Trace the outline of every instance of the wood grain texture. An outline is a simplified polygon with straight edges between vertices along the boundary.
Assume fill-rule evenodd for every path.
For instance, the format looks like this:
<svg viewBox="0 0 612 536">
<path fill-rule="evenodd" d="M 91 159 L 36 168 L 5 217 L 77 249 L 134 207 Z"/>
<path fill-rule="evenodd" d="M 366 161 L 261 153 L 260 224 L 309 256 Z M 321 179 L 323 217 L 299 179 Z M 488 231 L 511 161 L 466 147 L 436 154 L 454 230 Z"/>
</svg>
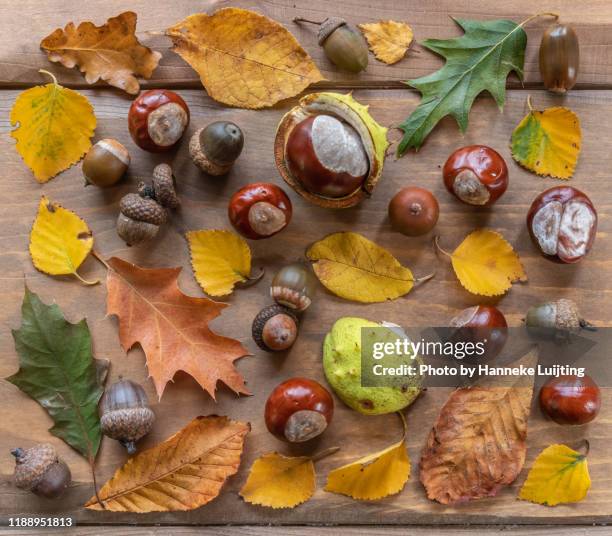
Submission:
<svg viewBox="0 0 612 536">
<path fill-rule="evenodd" d="M 519 22 L 536 13 L 552 11 L 560 14 L 563 20 L 573 24 L 579 36 L 581 61 L 579 87 L 612 87 L 612 14 L 607 0 L 580 2 L 573 0 L 514 0 L 510 2 L 496 2 L 489 0 L 416 0 L 409 2 L 386 0 L 371 2 L 364 0 L 345 0 L 338 2 L 323 0 L 175 0 L 169 10 L 167 3 L 144 0 L 95 0 L 87 2 L 86 8 L 80 0 L 21 0 L 17 10 L 13 0 L 0 0 L 0 19 L 7 30 L 0 33 L 0 88 L 40 83 L 42 79 L 38 69 L 54 71 L 61 83 L 79 87 L 87 85 L 77 69 L 68 69 L 48 62 L 45 55 L 39 48 L 40 41 L 55 29 L 71 21 L 91 20 L 97 25 L 103 24 L 108 18 L 128 9 L 138 13 L 137 33 L 143 44 L 161 52 L 163 57 L 151 80 L 142 82 L 144 87 L 157 87 L 171 84 L 183 87 L 200 87 L 199 77 L 184 61 L 171 51 L 171 41 L 160 34 L 167 28 L 192 13 L 201 12 L 211 13 L 222 7 L 231 6 L 253 9 L 280 22 L 292 32 L 311 55 L 327 79 L 321 86 L 348 87 L 402 87 L 401 81 L 421 76 L 441 66 L 443 60 L 417 45 L 399 64 L 388 66 L 370 57 L 370 64 L 366 72 L 356 75 L 340 72 L 326 58 L 316 39 L 316 28 L 311 25 L 296 25 L 292 21 L 297 15 L 322 20 L 328 16 L 341 16 L 353 24 L 388 19 L 403 20 L 412 25 L 417 42 L 427 38 L 448 38 L 462 34 L 450 17 L 486 19 L 509 18 Z M 529 37 L 525 64 L 525 83 L 541 87 L 537 56 L 542 31 L 552 20 L 544 18 L 530 22 L 526 29 Z M 510 84 L 515 87 L 520 85 L 516 78 L 510 78 Z"/>
<path fill-rule="evenodd" d="M 486 225 L 502 232 L 521 254 L 530 282 L 514 286 L 498 303 L 512 325 L 518 326 L 529 304 L 563 296 L 577 301 L 585 317 L 600 325 L 611 325 L 612 192 L 607 163 L 612 125 L 601 118 L 612 115 L 612 91 L 574 91 L 563 100 L 580 116 L 583 128 L 583 150 L 572 184 L 590 194 L 599 212 L 599 234 L 591 254 L 578 265 L 565 266 L 547 262 L 533 249 L 523 221 L 533 197 L 558 181 L 536 177 L 517 166 L 509 156 L 509 135 L 526 111 L 526 92 L 511 90 L 505 110 L 501 114 L 491 99 L 477 100 L 467 134 L 462 139 L 453 121 L 444 120 L 417 155 L 413 153 L 398 161 L 390 157 L 374 196 L 355 209 L 332 211 L 308 205 L 290 190 L 295 216 L 287 229 L 272 239 L 252 243 L 255 265 L 266 266 L 266 278 L 253 288 L 236 291 L 227 301 L 232 305 L 212 326 L 220 332 L 240 339 L 255 354 L 237 363 L 255 396 L 236 398 L 228 389 L 220 388 L 217 405 L 188 376 L 180 375 L 167 388 L 161 403 L 153 403 L 158 419 L 153 431 L 141 443 L 143 449 L 173 434 L 196 415 L 216 413 L 251 422 L 254 431 L 247 437 L 245 457 L 239 473 L 231 478 L 219 499 L 193 512 L 134 515 L 89 512 L 80 507 L 91 495 L 90 475 L 85 461 L 46 431 L 52 423 L 41 408 L 11 384 L 0 380 L 0 453 L 43 440 L 53 442 L 73 470 L 75 483 L 60 504 L 46 502 L 15 488 L 10 481 L 13 462 L 9 455 L 0 455 L 0 516 L 28 513 L 67 513 L 87 523 L 205 524 L 404 523 L 526 523 L 611 522 L 612 504 L 609 446 L 612 439 L 612 389 L 605 390 L 602 414 L 594 424 L 578 429 L 551 424 L 534 408 L 529 427 L 527 465 L 514 485 L 495 498 L 447 508 L 427 500 L 418 478 L 417 462 L 429 430 L 449 390 L 432 388 L 406 411 L 410 429 L 407 440 L 413 475 L 402 493 L 381 501 L 360 503 L 321 490 L 328 470 L 395 441 L 401 433 L 396 415 L 364 417 L 338 403 L 334 423 L 313 449 L 341 445 L 342 451 L 317 463 L 318 489 L 311 501 L 293 510 L 275 511 L 245 504 L 237 494 L 254 459 L 266 451 L 300 452 L 277 441 L 264 429 L 263 408 L 267 395 L 278 382 L 298 374 L 324 381 L 320 363 L 322 337 L 339 316 L 354 315 L 406 325 L 444 325 L 459 309 L 483 301 L 461 289 L 447 260 L 435 258 L 431 236 L 411 239 L 392 233 L 385 214 L 390 197 L 402 186 L 415 183 L 433 190 L 441 204 L 441 216 L 436 230 L 446 248 L 454 248 L 473 228 Z M 225 204 L 237 187 L 252 181 L 282 182 L 274 166 L 272 149 L 275 128 L 286 107 L 257 112 L 222 108 L 198 90 L 181 91 L 193 114 L 188 133 L 213 120 L 227 119 L 239 123 L 246 133 L 245 151 L 226 179 L 204 178 L 189 160 L 186 139 L 175 153 L 154 156 L 137 149 L 127 133 L 126 114 L 130 101 L 108 91 L 83 91 L 93 103 L 98 119 L 97 138 L 114 137 L 127 145 L 133 159 L 127 180 L 106 191 L 84 186 L 78 165 L 43 186 L 37 184 L 14 150 L 6 118 L 18 91 L 0 91 L 0 154 L 3 162 L 0 225 L 0 289 L 3 306 L 0 312 L 0 379 L 14 373 L 18 365 L 9 330 L 19 325 L 24 281 L 47 302 L 56 301 L 72 322 L 86 315 L 93 335 L 95 356 L 111 359 L 111 380 L 121 375 L 143 383 L 152 401 L 156 400 L 140 348 L 125 355 L 119 345 L 116 319 L 105 316 L 105 284 L 86 288 L 72 278 L 51 278 L 34 270 L 27 252 L 28 235 L 41 193 L 82 215 L 94 232 L 96 249 L 104 256 L 116 255 L 147 267 L 184 266 L 178 282 L 186 294 L 202 295 L 189 268 L 187 244 L 179 233 L 187 229 L 229 228 Z M 272 276 L 281 265 L 301 257 L 309 244 L 329 233 L 346 230 L 359 232 L 388 248 L 419 277 L 437 267 L 436 277 L 397 301 L 360 306 L 321 291 L 304 317 L 298 342 L 287 355 L 267 355 L 257 349 L 250 336 L 250 323 L 258 310 L 269 303 L 268 290 Z M 570 442 L 585 435 L 591 442 L 590 467 L 594 485 L 584 503 L 552 509 L 515 500 L 517 491 L 537 453 L 552 442 Z M 114 228 L 119 198 L 149 176 L 154 165 L 164 160 L 173 164 L 183 204 L 154 244 L 144 247 L 127 248 L 116 235 Z M 510 167 L 510 188 L 491 211 L 475 210 L 454 200 L 443 188 L 440 167 L 451 151 L 463 144 L 485 142 L 501 152 Z M 417 105 L 416 95 L 400 90 L 358 90 L 354 97 L 370 105 L 372 114 L 381 124 L 392 125 Z M 99 481 L 104 482 L 125 459 L 124 449 L 114 441 L 104 440 L 98 462 Z M 82 275 L 89 279 L 104 277 L 104 268 L 92 258 L 83 265 Z M 539 90 L 531 93 L 535 106 L 543 107 L 560 103 L 559 99 Z"/>
</svg>

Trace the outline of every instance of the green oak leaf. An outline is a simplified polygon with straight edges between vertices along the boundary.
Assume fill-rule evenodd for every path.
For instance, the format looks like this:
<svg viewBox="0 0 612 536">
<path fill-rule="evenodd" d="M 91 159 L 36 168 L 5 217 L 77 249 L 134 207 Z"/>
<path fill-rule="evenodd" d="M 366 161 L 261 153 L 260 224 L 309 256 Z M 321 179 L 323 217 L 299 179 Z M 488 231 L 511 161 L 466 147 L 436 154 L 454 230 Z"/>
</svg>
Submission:
<svg viewBox="0 0 612 536">
<path fill-rule="evenodd" d="M 402 155 L 410 148 L 418 149 L 431 131 L 444 116 L 451 115 L 455 118 L 461 131 L 465 133 L 468 123 L 468 114 L 477 95 L 486 90 L 492 95 L 500 108 L 504 105 L 506 79 L 510 72 L 514 71 L 522 82 L 527 36 L 521 25 L 509 20 L 478 21 L 463 19 L 453 19 L 466 32 L 462 36 L 446 40 L 430 39 L 425 40 L 420 44 L 447 59 L 445 65 L 436 72 L 418 79 L 407 81 L 408 85 L 418 90 L 422 96 L 421 103 L 399 127 L 405 133 L 398 147 L 398 156 Z"/>
<path fill-rule="evenodd" d="M 103 386 L 109 366 L 108 360 L 93 359 L 91 336 L 85 318 L 75 324 L 66 321 L 60 309 L 56 304 L 48 305 L 26 287 L 22 307 L 22 323 L 20 328 L 12 332 L 20 363 L 19 371 L 7 379 L 39 403 L 49 413 L 55 424 L 49 431 L 70 445 L 91 462 L 95 459 L 101 440 L 101 433 L 98 412 L 98 403 L 103 393 Z"/>
</svg>

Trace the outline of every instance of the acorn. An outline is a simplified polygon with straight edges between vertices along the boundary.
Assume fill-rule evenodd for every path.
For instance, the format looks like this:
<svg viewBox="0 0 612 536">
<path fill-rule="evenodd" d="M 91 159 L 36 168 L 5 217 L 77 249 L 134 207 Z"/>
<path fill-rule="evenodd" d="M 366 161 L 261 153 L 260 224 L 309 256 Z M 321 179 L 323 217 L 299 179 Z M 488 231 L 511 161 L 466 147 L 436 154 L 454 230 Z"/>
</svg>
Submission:
<svg viewBox="0 0 612 536">
<path fill-rule="evenodd" d="M 227 121 L 217 121 L 197 130 L 190 140 L 189 147 L 190 155 L 196 166 L 210 175 L 219 176 L 228 173 L 234 163 L 241 154 L 244 143 L 244 137 L 240 128 L 234 123 Z"/>
<path fill-rule="evenodd" d="M 275 304 L 266 307 L 259 312 L 255 318 L 252 325 L 252 336 L 254 340 L 261 349 L 270 352 L 284 351 L 290 348 L 296 340 L 298 331 L 298 317 L 289 309 L 280 305 Z"/>
<path fill-rule="evenodd" d="M 52 499 L 60 497 L 71 482 L 71 472 L 66 463 L 60 459 L 54 447 L 49 444 L 39 444 L 27 450 L 20 448 L 13 449 L 11 453 L 15 458 L 14 483 L 18 488 L 28 490 L 39 496 Z"/>
<path fill-rule="evenodd" d="M 108 187 L 113 185 L 119 181 L 125 173 L 130 163 L 130 156 L 126 148 L 116 140 L 108 138 L 100 140 L 90 148 L 83 160 L 82 167 L 82 171 L 87 185 L 93 184 L 99 187 Z"/>
<path fill-rule="evenodd" d="M 539 67 L 545 88 L 554 93 L 563 94 L 574 86 L 578 77 L 579 65 L 579 44 L 577 34 L 571 26 L 557 23 L 553 25 L 543 33 L 539 51 Z"/>
<path fill-rule="evenodd" d="M 316 289 L 316 283 L 312 274 L 305 264 L 298 262 L 286 266 L 277 272 L 273 279 L 270 291 L 271 296 L 278 304 L 299 312 L 303 311 L 309 307 Z"/>
<path fill-rule="evenodd" d="M 547 302 L 530 307 L 527 312 L 525 319 L 525 324 L 530 334 L 545 338 L 562 338 L 567 336 L 572 333 L 577 333 L 584 329 L 592 331 L 595 330 L 594 326 L 581 317 L 577 306 L 574 301 L 567 299 L 560 299 L 555 301 Z"/>
<path fill-rule="evenodd" d="M 155 414 L 149 407 L 147 395 L 141 385 L 132 381 L 120 379 L 105 390 L 99 406 L 100 422 L 102 433 L 107 436 L 120 442 L 127 450 L 129 455 L 136 452 L 136 442 L 147 434 L 151 429 L 155 420 Z"/>
<path fill-rule="evenodd" d="M 314 21 L 298 17 L 293 19 L 296 24 L 302 22 L 319 25 L 318 38 L 318 44 L 323 47 L 325 54 L 334 64 L 340 68 L 350 72 L 357 73 L 366 69 L 368 64 L 368 48 L 367 43 L 361 32 L 354 26 L 348 23 L 344 19 L 337 17 L 330 17 L 321 22 Z"/>
<path fill-rule="evenodd" d="M 180 202 L 174 187 L 175 182 L 171 167 L 167 164 L 159 164 L 154 168 L 152 184 L 139 183 L 138 193 L 129 193 L 120 200 L 120 212 L 116 225 L 118 235 L 125 241 L 128 246 L 135 245 L 154 238 L 157 234 L 161 225 L 167 220 L 168 214 L 167 209 L 173 209 L 179 206 Z"/>
</svg>

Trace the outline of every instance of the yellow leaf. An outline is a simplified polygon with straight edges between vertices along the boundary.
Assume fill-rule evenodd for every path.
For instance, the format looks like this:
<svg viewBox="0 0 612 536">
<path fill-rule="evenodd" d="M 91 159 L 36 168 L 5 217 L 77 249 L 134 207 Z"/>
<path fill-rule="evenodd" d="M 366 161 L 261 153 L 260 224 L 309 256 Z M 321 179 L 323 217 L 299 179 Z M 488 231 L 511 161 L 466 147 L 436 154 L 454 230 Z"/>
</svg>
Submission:
<svg viewBox="0 0 612 536">
<path fill-rule="evenodd" d="M 235 8 L 224 8 L 210 16 L 202 13 L 192 15 L 165 31 L 174 43 L 174 50 L 197 71 L 209 95 L 217 101 L 236 107 L 254 109 L 271 106 L 281 100 L 295 96 L 311 84 L 324 79 L 317 67 L 293 36 L 283 26 L 268 18 L 252 11 Z"/>
<path fill-rule="evenodd" d="M 197 417 L 181 430 L 163 442 L 130 458 L 98 492 L 106 511 L 140 513 L 164 511 L 183 511 L 192 510 L 208 503 L 218 496 L 226 479 L 238 471 L 246 434 L 250 431 L 250 424 L 231 420 L 226 417 L 212 415 L 205 417 Z M 84 507 L 93 510 L 104 510 L 93 496 Z"/>
<path fill-rule="evenodd" d="M 581 132 L 579 120 L 575 113 L 564 107 L 554 107 L 541 111 L 531 109 L 531 104 L 528 100 L 530 111 L 513 131 L 511 143 L 512 156 L 520 164 L 531 171 L 539 175 L 548 175 L 556 178 L 569 179 L 573 175 L 581 146 Z"/>
<path fill-rule="evenodd" d="M 236 283 L 248 281 L 251 270 L 251 254 L 250 249 L 246 241 L 233 232 L 221 230 L 202 230 L 185 233 L 190 247 L 192 268 L 197 281 L 205 292 L 211 296 L 223 296 L 231 293 Z"/>
<path fill-rule="evenodd" d="M 402 414 L 398 412 L 404 425 L 404 436 L 402 440 L 379 452 L 371 454 L 351 463 L 333 470 L 329 473 L 327 483 L 324 489 L 327 491 L 346 495 L 359 500 L 374 500 L 383 498 L 400 492 L 410 477 L 410 461 L 406 450 L 405 439 L 406 429 L 405 420 Z"/>
<path fill-rule="evenodd" d="M 413 39 L 413 32 L 410 26 L 403 22 L 390 21 L 381 21 L 374 23 L 365 23 L 357 25 L 362 31 L 368 43 L 369 47 L 377 59 L 388 64 L 393 64 L 401 60 L 406 53 Z"/>
<path fill-rule="evenodd" d="M 247 480 L 240 493 L 246 502 L 274 508 L 292 508 L 310 499 L 315 491 L 315 471 L 312 459 L 304 456 L 296 457 L 288 457 L 275 453 L 268 453 L 255 460 L 248 476 Z"/>
<path fill-rule="evenodd" d="M 53 76 L 53 83 L 28 89 L 18 96 L 11 111 L 10 120 L 12 126 L 20 125 L 10 134 L 17 141 L 16 148 L 26 164 L 32 171 L 37 181 L 43 183 L 80 160 L 91 146 L 90 140 L 93 135 L 96 124 L 96 119 L 91 105 L 85 97 L 77 92 L 59 85 Z"/>
<path fill-rule="evenodd" d="M 496 296 L 505 293 L 514 281 L 526 281 L 527 277 L 518 255 L 500 233 L 486 229 L 480 229 L 469 234 L 450 256 L 454 270 L 462 286 L 471 293 L 486 296 Z"/>
<path fill-rule="evenodd" d="M 575 503 L 584 499 L 591 485 L 586 455 L 579 453 L 565 445 L 559 444 L 554 444 L 543 450 L 536 459 L 519 493 L 520 499 L 551 506 L 563 503 Z"/>
<path fill-rule="evenodd" d="M 413 288 L 414 280 L 411 271 L 402 265 L 385 249 L 359 234 L 350 232 L 342 232 L 330 235 L 312 245 L 307 252 L 307 257 L 314 262 L 313 268 L 321 283 L 330 291 L 343 298 L 365 303 L 382 302 L 389 299 L 394 299 L 407 293 Z"/>
<path fill-rule="evenodd" d="M 128 11 L 110 19 L 103 25 L 99 27 L 88 21 L 80 23 L 77 28 L 71 21 L 63 30 L 59 28 L 43 39 L 40 45 L 46 52 L 50 61 L 59 63 L 72 69 L 76 64 L 85 75 L 87 83 L 92 84 L 101 79 L 113 86 L 135 95 L 139 92 L 140 87 L 135 75 L 150 78 L 161 57 L 160 53 L 140 44 L 135 35 L 137 17 L 135 13 Z"/>
<path fill-rule="evenodd" d="M 29 249 L 34 266 L 41 272 L 52 275 L 73 275 L 86 284 L 94 284 L 99 281 L 89 282 L 82 279 L 77 270 L 93 248 L 93 238 L 92 233 L 85 221 L 71 211 L 66 209 L 42 196 L 39 206 L 38 213 L 31 230 Z"/>
</svg>

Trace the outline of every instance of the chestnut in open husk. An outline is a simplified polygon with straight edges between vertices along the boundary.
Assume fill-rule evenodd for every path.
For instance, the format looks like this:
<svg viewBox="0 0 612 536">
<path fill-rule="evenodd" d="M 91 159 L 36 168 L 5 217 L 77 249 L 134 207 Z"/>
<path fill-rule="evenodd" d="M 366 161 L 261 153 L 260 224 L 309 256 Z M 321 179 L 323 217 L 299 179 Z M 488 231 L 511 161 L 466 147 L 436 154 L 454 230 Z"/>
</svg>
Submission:
<svg viewBox="0 0 612 536">
<path fill-rule="evenodd" d="M 278 127 L 274 147 L 276 164 L 281 176 L 297 193 L 317 205 L 329 208 L 347 208 L 355 205 L 371 194 L 381 176 L 385 154 L 388 144 L 386 137 L 387 129 L 375 122 L 368 112 L 368 107 L 360 104 L 349 95 L 325 92 L 307 95 L 301 99 L 299 105 L 290 110 L 282 119 Z"/>
</svg>

